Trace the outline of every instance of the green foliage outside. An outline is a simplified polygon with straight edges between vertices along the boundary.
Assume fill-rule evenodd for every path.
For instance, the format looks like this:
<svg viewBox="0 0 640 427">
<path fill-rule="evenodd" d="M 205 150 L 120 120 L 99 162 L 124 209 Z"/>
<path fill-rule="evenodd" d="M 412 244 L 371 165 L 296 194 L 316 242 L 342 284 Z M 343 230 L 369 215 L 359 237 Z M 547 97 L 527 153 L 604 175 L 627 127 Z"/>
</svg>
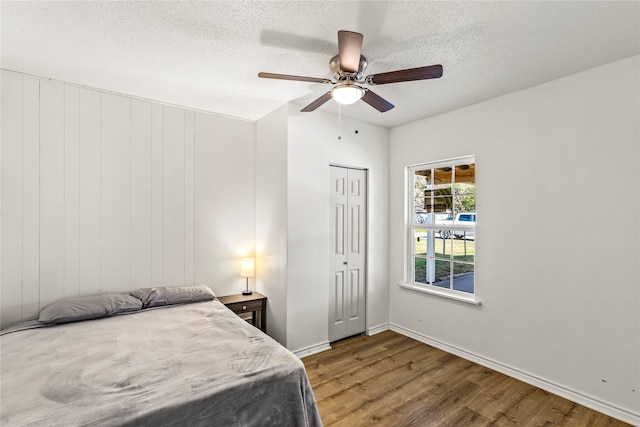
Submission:
<svg viewBox="0 0 640 427">
<path fill-rule="evenodd" d="M 446 211 L 451 213 L 468 212 L 475 212 L 476 208 L 475 184 L 457 183 L 453 185 L 453 192 L 451 185 L 437 186 L 433 190 L 435 204 L 441 206 L 435 211 L 442 212 Z M 414 191 L 414 207 L 429 210 L 425 204 L 430 204 L 430 199 L 425 200 L 424 194 L 427 187 L 425 177 L 416 175 Z"/>
<path fill-rule="evenodd" d="M 437 260 L 442 260 L 447 261 L 451 259 L 451 250 L 453 250 L 453 274 L 460 274 L 474 271 L 474 265 L 463 263 L 466 262 L 474 263 L 475 243 L 473 240 L 444 239 L 435 238 L 435 255 Z M 426 282 L 426 258 L 415 258 L 415 277 L 418 282 Z M 435 262 L 435 274 L 436 280 L 450 275 L 450 263 L 446 262 Z M 426 238 L 423 237 L 414 241 L 415 255 L 426 255 Z M 451 247 L 450 243 L 454 244 Z"/>
<path fill-rule="evenodd" d="M 475 185 L 465 184 L 455 184 L 455 193 L 459 195 L 458 197 L 455 197 L 455 206 L 456 212 L 475 212 L 476 208 Z"/>
</svg>

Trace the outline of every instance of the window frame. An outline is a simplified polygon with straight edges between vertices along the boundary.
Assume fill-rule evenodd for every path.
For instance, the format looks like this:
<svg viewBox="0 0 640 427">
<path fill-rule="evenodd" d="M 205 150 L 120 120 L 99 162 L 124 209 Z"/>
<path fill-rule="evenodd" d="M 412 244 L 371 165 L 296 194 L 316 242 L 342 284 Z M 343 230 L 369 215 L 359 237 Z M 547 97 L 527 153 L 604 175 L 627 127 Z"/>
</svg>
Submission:
<svg viewBox="0 0 640 427">
<path fill-rule="evenodd" d="M 475 281 L 476 260 L 475 251 L 475 235 L 476 224 L 453 223 L 449 224 L 427 224 L 416 221 L 415 192 L 415 171 L 449 167 L 453 168 L 452 177 L 452 184 L 455 184 L 455 166 L 473 163 L 475 169 L 475 155 L 461 157 L 406 166 L 406 191 L 405 204 L 406 210 L 405 233 L 405 283 L 401 287 L 457 300 L 477 305 L 481 303 L 477 296 L 477 291 Z M 419 282 L 415 281 L 415 252 L 414 239 L 416 230 L 426 230 L 426 237 L 428 242 L 435 242 L 435 234 L 440 230 L 448 230 L 474 233 L 474 250 L 473 261 L 455 261 L 456 263 L 469 264 L 473 266 L 474 276 L 474 288 L 473 293 L 452 289 L 453 274 L 449 277 L 450 282 L 449 289 L 428 283 Z M 430 257 L 437 260 L 437 256 L 428 254 L 429 248 L 424 255 L 425 262 L 429 262 Z M 456 217 L 456 212 L 452 211 L 452 222 Z M 449 261 L 453 267 L 453 257 L 452 253 Z M 474 212 L 476 219 L 478 214 Z"/>
</svg>

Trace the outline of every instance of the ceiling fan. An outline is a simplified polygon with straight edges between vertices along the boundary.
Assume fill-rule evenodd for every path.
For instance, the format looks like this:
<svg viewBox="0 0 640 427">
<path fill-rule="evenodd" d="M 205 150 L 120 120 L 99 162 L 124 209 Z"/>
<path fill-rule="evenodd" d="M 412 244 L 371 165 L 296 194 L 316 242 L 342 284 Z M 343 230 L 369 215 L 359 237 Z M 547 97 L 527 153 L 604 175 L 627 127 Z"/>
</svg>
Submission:
<svg viewBox="0 0 640 427">
<path fill-rule="evenodd" d="M 330 65 L 334 80 L 329 79 L 260 72 L 257 77 L 265 78 L 331 84 L 336 86 L 300 111 L 305 112 L 314 111 L 332 98 L 341 104 L 345 105 L 354 103 L 361 99 L 379 111 L 384 113 L 395 106 L 369 89 L 359 86 L 362 84 L 375 85 L 438 78 L 442 76 L 443 70 L 442 65 L 433 65 L 369 75 L 363 78 L 364 72 L 368 64 L 367 60 L 361 53 L 363 34 L 342 30 L 338 32 L 338 54 L 331 58 Z"/>
</svg>

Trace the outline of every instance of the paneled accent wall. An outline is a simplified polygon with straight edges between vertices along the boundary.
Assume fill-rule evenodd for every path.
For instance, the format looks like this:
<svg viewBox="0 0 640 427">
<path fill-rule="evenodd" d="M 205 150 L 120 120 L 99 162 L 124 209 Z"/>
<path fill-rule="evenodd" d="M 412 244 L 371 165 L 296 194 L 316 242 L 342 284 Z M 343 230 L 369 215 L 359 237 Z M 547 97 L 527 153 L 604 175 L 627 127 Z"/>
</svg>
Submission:
<svg viewBox="0 0 640 427">
<path fill-rule="evenodd" d="M 227 223 L 226 232 L 236 233 L 236 238 L 252 250 L 255 239 L 253 224 L 246 225 L 246 217 L 254 221 L 255 199 L 253 162 L 245 159 L 254 153 L 253 124 L 246 122 L 44 79 L 2 71 L 2 212 L 0 320 L 2 326 L 36 316 L 43 305 L 62 297 L 133 289 L 141 287 L 193 284 L 197 274 L 200 282 L 212 284 L 220 281 L 219 277 L 235 277 L 234 254 L 225 254 L 227 265 L 213 272 L 205 261 L 199 273 L 196 267 L 196 246 L 209 262 L 217 250 L 208 247 L 220 239 L 209 235 L 196 243 L 196 221 L 206 226 L 233 217 L 220 202 L 212 205 L 209 201 L 216 185 L 224 182 L 226 193 L 243 193 L 233 208 L 243 210 L 236 223 Z M 243 140 L 225 151 L 226 158 L 202 158 L 198 161 L 208 169 L 199 174 L 201 182 L 196 184 L 196 148 L 206 157 L 214 145 L 226 146 L 228 138 L 216 136 L 227 131 L 228 126 L 241 128 L 235 137 Z M 245 170 L 235 168 L 241 180 L 215 174 L 216 165 L 233 164 L 233 159 L 243 159 L 249 165 Z M 200 222 L 196 213 L 196 187 L 203 190 Z M 203 129 L 196 138 L 196 121 Z"/>
</svg>

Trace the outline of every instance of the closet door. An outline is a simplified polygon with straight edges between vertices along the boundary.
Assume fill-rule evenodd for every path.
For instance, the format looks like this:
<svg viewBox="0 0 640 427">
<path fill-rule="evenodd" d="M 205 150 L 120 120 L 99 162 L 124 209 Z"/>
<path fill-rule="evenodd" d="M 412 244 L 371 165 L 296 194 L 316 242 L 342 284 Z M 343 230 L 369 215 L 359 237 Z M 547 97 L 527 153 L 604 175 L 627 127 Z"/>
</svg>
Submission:
<svg viewBox="0 0 640 427">
<path fill-rule="evenodd" d="M 367 187 L 365 170 L 331 166 L 331 192 L 330 255 L 329 342 L 365 332 L 366 326 L 365 312 L 366 308 L 366 225 Z"/>
</svg>

